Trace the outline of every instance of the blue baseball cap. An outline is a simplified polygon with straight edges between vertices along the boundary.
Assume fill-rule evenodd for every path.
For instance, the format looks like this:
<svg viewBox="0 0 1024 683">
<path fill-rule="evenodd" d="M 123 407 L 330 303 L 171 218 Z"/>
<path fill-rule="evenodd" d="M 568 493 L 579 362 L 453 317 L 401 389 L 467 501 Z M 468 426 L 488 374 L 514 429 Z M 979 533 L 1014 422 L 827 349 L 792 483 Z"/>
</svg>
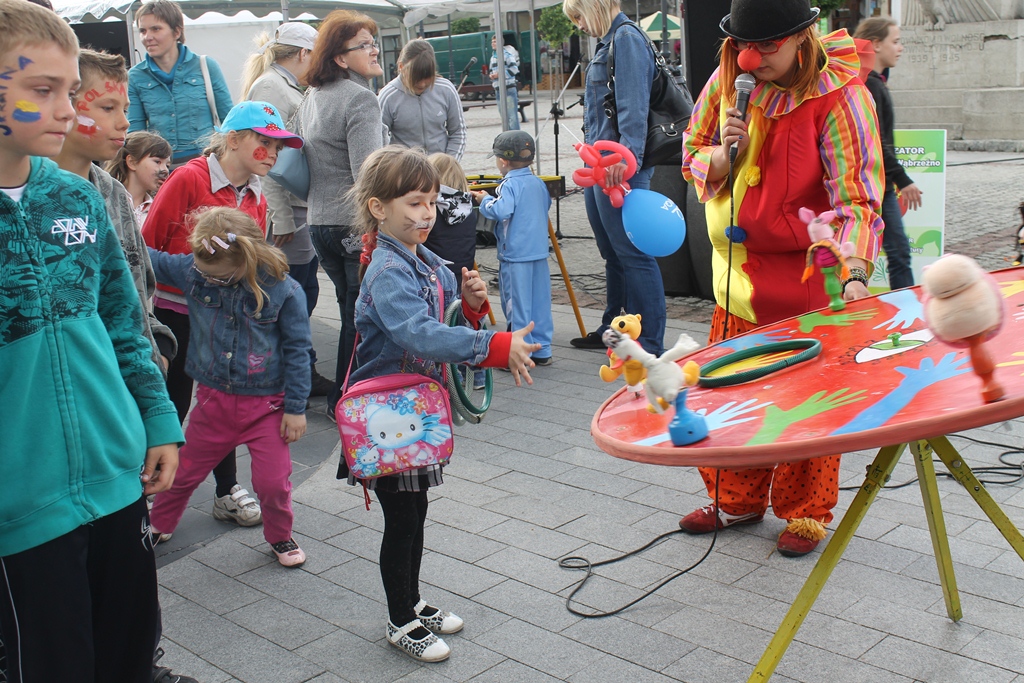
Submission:
<svg viewBox="0 0 1024 683">
<path fill-rule="evenodd" d="M 301 137 L 286 130 L 284 124 L 276 106 L 266 102 L 258 101 L 245 101 L 236 105 L 231 109 L 219 128 L 217 132 L 226 133 L 232 131 L 251 130 L 270 138 L 283 140 L 286 146 L 294 148 L 301 148 L 304 143 Z"/>
</svg>

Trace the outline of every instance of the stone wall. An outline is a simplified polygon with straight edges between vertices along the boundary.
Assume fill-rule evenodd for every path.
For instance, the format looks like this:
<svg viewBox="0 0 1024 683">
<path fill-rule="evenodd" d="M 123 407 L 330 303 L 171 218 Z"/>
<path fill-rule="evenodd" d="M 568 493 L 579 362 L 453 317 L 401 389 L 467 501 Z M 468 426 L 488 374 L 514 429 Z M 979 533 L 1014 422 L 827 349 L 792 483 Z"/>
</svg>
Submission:
<svg viewBox="0 0 1024 683">
<path fill-rule="evenodd" d="M 897 67 L 892 70 L 889 84 L 896 104 L 897 126 L 903 128 L 945 128 L 951 140 L 982 141 L 1021 141 L 1024 137 L 1024 22 L 1021 18 L 1024 0 L 905 0 L 901 35 L 904 51 Z M 982 18 L 986 21 L 963 21 Z"/>
</svg>

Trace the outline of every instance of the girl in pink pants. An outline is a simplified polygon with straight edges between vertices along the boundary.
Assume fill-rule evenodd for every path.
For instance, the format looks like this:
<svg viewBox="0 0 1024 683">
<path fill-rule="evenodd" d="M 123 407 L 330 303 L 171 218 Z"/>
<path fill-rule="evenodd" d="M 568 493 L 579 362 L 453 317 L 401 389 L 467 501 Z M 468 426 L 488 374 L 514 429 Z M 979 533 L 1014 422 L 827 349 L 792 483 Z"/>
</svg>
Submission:
<svg viewBox="0 0 1024 683">
<path fill-rule="evenodd" d="M 306 433 L 305 407 L 310 388 L 309 355 L 311 340 L 305 297 L 299 284 L 288 276 L 285 255 L 267 243 L 253 218 L 236 209 L 217 207 L 200 214 L 190 239 L 191 254 L 169 254 L 150 249 L 157 280 L 185 291 L 192 323 L 185 371 L 198 382 L 197 405 L 190 415 L 173 488 L 156 496 L 150 519 L 157 542 L 167 539 L 176 528 L 193 492 L 229 450 L 245 443 L 251 453 L 253 486 L 262 506 L 264 535 L 282 565 L 293 568 L 305 562 L 305 555 L 292 538 L 291 473 L 290 444 Z"/>
</svg>

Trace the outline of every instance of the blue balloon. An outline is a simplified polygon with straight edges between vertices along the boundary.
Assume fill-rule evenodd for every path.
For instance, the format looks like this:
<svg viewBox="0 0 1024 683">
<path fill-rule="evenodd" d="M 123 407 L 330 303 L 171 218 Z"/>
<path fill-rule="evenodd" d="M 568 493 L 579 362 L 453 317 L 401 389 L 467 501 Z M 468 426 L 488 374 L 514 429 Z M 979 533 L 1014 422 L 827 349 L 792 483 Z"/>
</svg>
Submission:
<svg viewBox="0 0 1024 683">
<path fill-rule="evenodd" d="M 622 218 L 626 234 L 637 249 L 646 254 L 656 257 L 665 257 L 677 251 L 683 243 L 686 233 L 686 225 L 682 212 L 673 201 L 659 193 L 643 189 L 631 189 L 625 198 L 622 209 Z"/>
</svg>

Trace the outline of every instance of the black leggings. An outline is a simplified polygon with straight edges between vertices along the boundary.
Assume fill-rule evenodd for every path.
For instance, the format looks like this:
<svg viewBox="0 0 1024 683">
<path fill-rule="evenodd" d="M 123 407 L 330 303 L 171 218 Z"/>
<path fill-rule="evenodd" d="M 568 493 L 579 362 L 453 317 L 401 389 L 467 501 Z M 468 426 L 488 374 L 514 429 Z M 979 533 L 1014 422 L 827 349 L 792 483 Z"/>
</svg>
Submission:
<svg viewBox="0 0 1024 683">
<path fill-rule="evenodd" d="M 385 524 L 379 559 L 380 571 L 388 603 L 389 618 L 394 625 L 400 627 L 416 619 L 414 608 L 419 601 L 419 576 L 424 544 L 424 526 L 428 505 L 427 492 L 390 492 L 375 491 L 384 514 Z"/>
<path fill-rule="evenodd" d="M 169 395 L 176 408 L 180 424 L 184 422 L 191 406 L 194 383 L 192 378 L 185 372 L 190 331 L 190 323 L 189 316 L 166 308 L 154 307 L 154 315 L 171 330 L 177 340 L 178 348 L 176 356 L 170 363 L 167 374 L 167 387 Z M 232 487 L 237 484 L 236 452 L 234 448 L 213 470 L 216 483 L 216 496 L 221 497 L 229 494 Z"/>
</svg>

